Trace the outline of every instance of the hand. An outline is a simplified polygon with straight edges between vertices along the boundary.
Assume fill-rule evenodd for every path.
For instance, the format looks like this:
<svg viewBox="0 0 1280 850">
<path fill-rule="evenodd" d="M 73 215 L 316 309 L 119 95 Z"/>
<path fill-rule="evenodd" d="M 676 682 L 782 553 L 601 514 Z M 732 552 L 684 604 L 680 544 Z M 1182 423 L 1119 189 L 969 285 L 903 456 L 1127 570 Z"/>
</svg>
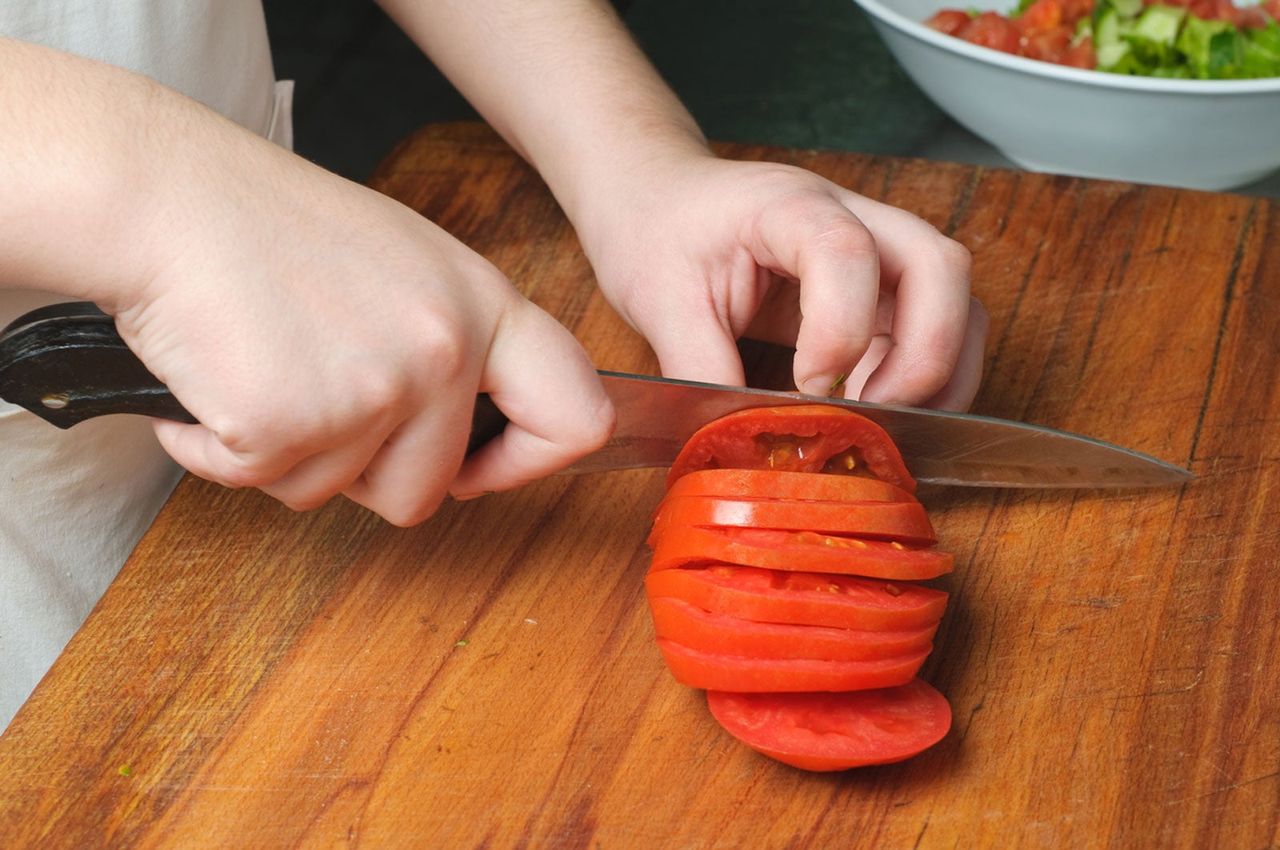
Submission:
<svg viewBox="0 0 1280 850">
<path fill-rule="evenodd" d="M 426 519 L 449 491 L 460 498 L 513 487 L 557 470 L 600 445 L 612 428 L 612 409 L 585 354 L 565 328 L 524 299 L 494 267 L 412 210 L 227 126 L 171 171 L 161 168 L 160 182 L 168 186 L 148 205 L 145 286 L 94 295 L 113 316 L 126 341 L 202 425 L 156 421 L 155 431 L 168 453 L 200 477 L 232 486 L 255 486 L 297 510 L 315 507 L 340 492 L 402 526 Z M 511 421 L 503 435 L 463 462 L 476 392 L 488 392 Z"/>
<path fill-rule="evenodd" d="M 589 215 L 580 216 L 579 231 L 605 295 L 622 316 L 651 342 L 665 376 L 738 385 L 745 379 L 735 340 L 742 336 L 795 346 L 794 379 L 800 391 L 823 396 L 842 391 L 849 398 L 960 410 L 967 409 L 978 389 L 987 324 L 986 312 L 969 294 L 969 252 L 922 220 L 902 210 L 867 199 L 807 171 L 782 164 L 734 161 L 684 154 L 626 170 L 625 185 L 612 185 L 592 202 Z"/>
</svg>

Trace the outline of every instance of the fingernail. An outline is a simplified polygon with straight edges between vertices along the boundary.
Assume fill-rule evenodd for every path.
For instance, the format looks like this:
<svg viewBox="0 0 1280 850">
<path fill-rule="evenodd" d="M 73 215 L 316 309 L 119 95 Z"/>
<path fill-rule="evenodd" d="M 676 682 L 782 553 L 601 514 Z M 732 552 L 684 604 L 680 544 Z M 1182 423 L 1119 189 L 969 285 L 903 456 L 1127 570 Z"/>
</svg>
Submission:
<svg viewBox="0 0 1280 850">
<path fill-rule="evenodd" d="M 826 397 L 842 397 L 848 376 L 847 372 L 835 377 L 829 376 L 817 376 L 806 380 L 800 391 L 808 395 Z"/>
<path fill-rule="evenodd" d="M 457 501 L 468 501 L 480 498 L 486 496 L 491 495 L 496 491 L 479 491 L 479 492 L 464 494 L 453 494 L 452 498 Z"/>
</svg>

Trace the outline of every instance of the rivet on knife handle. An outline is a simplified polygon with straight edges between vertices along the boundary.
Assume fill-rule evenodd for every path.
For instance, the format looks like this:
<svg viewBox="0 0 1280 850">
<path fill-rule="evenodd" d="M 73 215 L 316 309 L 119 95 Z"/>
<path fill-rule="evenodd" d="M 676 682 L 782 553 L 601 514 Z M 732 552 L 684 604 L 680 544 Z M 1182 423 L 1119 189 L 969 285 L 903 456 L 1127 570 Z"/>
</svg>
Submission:
<svg viewBox="0 0 1280 850">
<path fill-rule="evenodd" d="M 120 337 L 111 318 L 87 302 L 53 305 L 25 314 L 0 332 L 0 398 L 23 407 L 62 429 L 94 417 L 118 413 L 132 413 L 189 422 L 195 421 L 170 392 L 138 359 Z"/>
<path fill-rule="evenodd" d="M 49 306 L 25 314 L 0 331 L 0 398 L 23 407 L 64 430 L 93 417 L 120 413 L 137 414 L 185 422 L 197 421 L 142 363 L 121 339 L 112 318 L 88 302 L 75 302 Z M 468 453 L 501 432 L 507 420 L 486 395 L 480 395 L 477 401 Z"/>
</svg>

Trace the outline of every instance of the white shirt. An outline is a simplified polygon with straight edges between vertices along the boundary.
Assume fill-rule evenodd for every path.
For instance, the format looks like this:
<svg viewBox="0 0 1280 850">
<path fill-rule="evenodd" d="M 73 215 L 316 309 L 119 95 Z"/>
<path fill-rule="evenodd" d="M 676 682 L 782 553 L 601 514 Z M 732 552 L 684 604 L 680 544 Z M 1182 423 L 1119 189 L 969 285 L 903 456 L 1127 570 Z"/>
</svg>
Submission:
<svg viewBox="0 0 1280 850">
<path fill-rule="evenodd" d="M 182 472 L 161 450 L 146 419 L 119 415 L 91 420 L 64 432 L 12 405 L 0 402 L 0 731 L 6 725 L 91 610 L 169 494 Z M 0 34 L 92 58 L 143 73 L 204 103 L 250 129 L 291 147 L 290 83 L 275 83 L 261 0 L 0 0 Z M 47 293 L 0 289 L 0 326 L 35 307 L 66 299 Z"/>
</svg>

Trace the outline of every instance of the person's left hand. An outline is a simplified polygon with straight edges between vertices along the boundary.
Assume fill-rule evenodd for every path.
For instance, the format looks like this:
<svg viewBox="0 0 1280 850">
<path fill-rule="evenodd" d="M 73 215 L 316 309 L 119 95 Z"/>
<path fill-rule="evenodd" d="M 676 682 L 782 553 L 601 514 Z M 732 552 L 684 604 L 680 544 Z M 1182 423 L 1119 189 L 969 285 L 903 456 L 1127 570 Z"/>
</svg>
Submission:
<svg viewBox="0 0 1280 850">
<path fill-rule="evenodd" d="M 777 163 L 741 162 L 684 154 L 625 171 L 627 176 L 592 199 L 591 213 L 575 223 L 604 293 L 621 315 L 650 341 L 665 376 L 740 386 L 745 378 L 735 340 L 743 336 L 796 347 L 794 375 L 797 388 L 806 393 L 963 410 L 972 402 L 980 381 L 988 315 L 970 293 L 970 252 L 923 220 L 903 210 L 867 199 L 805 170 Z"/>
</svg>

